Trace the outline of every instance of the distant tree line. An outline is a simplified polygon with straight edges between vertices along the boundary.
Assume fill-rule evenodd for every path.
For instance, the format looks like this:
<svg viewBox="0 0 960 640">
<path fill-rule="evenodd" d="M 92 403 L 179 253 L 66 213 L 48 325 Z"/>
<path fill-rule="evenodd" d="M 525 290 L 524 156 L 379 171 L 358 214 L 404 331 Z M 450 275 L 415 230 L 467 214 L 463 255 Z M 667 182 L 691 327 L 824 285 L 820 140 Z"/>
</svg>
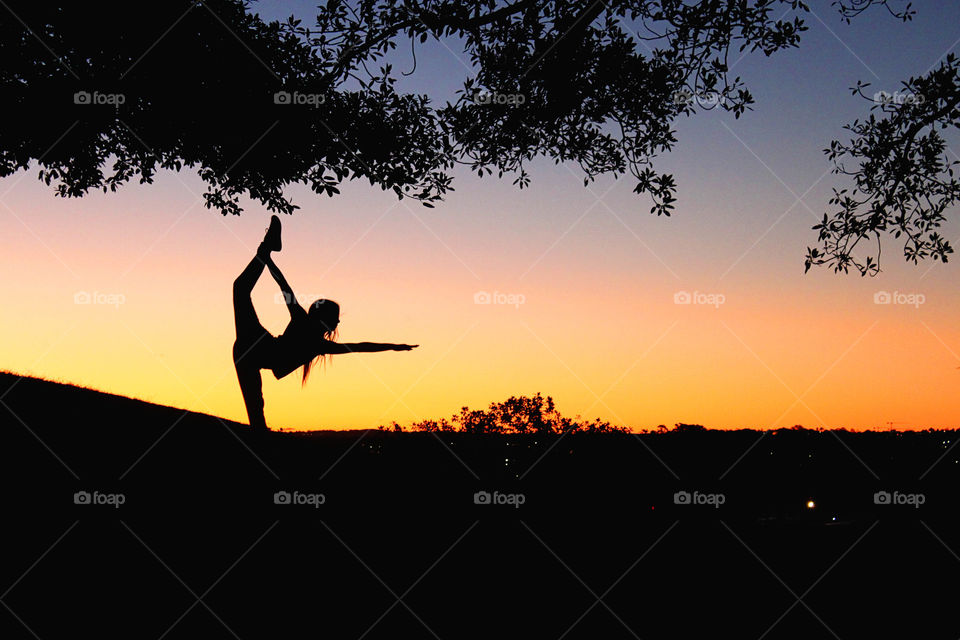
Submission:
<svg viewBox="0 0 960 640">
<path fill-rule="evenodd" d="M 678 422 L 671 428 L 661 423 L 652 429 L 632 430 L 625 426 L 618 426 L 597 418 L 590 422 L 577 415 L 573 418 L 563 417 L 556 408 L 552 396 L 543 397 L 539 391 L 533 396 L 512 396 L 505 401 L 491 403 L 487 409 L 473 410 L 465 406 L 449 418 L 420 420 L 405 426 L 395 421 L 377 428 L 381 431 L 408 432 L 434 432 L 480 434 L 521 434 L 610 433 L 665 434 L 693 434 L 722 431 L 739 432 L 748 431 L 755 432 L 816 434 L 827 431 L 850 433 L 949 433 L 957 430 L 946 428 L 911 429 L 904 431 L 881 428 L 863 430 L 840 427 L 826 428 L 822 427 L 810 428 L 797 424 L 790 427 L 769 428 L 712 429 L 702 425 Z"/>
</svg>

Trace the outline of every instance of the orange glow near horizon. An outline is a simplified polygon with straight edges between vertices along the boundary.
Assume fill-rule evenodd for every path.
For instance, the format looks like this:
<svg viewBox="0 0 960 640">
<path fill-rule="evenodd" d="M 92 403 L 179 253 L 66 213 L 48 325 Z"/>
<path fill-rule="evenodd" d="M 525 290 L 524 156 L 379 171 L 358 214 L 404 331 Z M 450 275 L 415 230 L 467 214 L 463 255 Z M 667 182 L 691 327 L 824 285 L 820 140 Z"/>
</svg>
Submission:
<svg viewBox="0 0 960 640">
<path fill-rule="evenodd" d="M 811 220 L 800 216 L 783 233 L 744 255 L 753 237 L 737 242 L 699 231 L 710 203 L 693 197 L 686 213 L 667 220 L 649 216 L 624 182 L 608 197 L 616 217 L 575 184 L 559 187 L 548 180 L 520 193 L 505 183 L 481 187 L 467 177 L 454 195 L 433 211 L 352 185 L 336 200 L 296 193 L 303 210 L 284 217 L 284 250 L 274 257 L 304 304 L 321 295 L 338 301 L 342 308 L 340 340 L 420 343 L 415 351 L 336 356 L 301 389 L 299 370 L 279 382 L 263 371 L 267 423 L 275 429 L 349 429 L 448 416 L 465 406 L 478 409 L 513 395 L 552 395 L 562 415 L 604 419 L 639 430 L 682 422 L 720 428 L 826 427 L 885 428 L 957 427 L 960 337 L 954 264 L 906 266 L 889 256 L 884 276 L 874 279 L 802 271 L 802 246 Z M 194 176 L 162 174 L 155 185 L 71 200 L 57 199 L 31 176 L 17 175 L 0 182 L 10 192 L 0 210 L 3 256 L 0 368 L 247 422 L 230 355 L 233 333 L 230 285 L 260 241 L 270 215 L 251 202 L 243 216 L 226 218 L 203 208 L 195 196 L 204 188 Z M 289 318 L 266 271 L 253 296 L 262 323 L 276 335 Z M 924 293 L 924 304 L 874 304 L 873 295 L 880 290 Z M 722 294 L 723 304 L 675 304 L 676 293 Z M 522 297 L 522 304 L 476 304 L 473 296 L 479 291 Z"/>
</svg>

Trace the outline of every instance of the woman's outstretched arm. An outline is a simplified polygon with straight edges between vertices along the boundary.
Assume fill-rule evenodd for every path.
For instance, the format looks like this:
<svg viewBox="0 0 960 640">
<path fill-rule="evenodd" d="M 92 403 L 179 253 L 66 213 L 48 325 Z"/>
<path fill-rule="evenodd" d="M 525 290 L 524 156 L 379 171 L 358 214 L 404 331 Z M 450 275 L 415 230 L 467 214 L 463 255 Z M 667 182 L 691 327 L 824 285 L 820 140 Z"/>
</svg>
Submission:
<svg viewBox="0 0 960 640">
<path fill-rule="evenodd" d="M 322 347 L 323 353 L 334 354 L 365 352 L 400 351 L 407 351 L 420 346 L 418 345 L 364 342 L 356 343 L 346 343 L 326 342 Z"/>
<path fill-rule="evenodd" d="M 285 302 L 292 317 L 295 309 L 300 306 L 296 299 L 292 289 L 270 255 L 266 255 L 265 262 L 271 274 L 279 286 L 284 296 Z"/>
</svg>

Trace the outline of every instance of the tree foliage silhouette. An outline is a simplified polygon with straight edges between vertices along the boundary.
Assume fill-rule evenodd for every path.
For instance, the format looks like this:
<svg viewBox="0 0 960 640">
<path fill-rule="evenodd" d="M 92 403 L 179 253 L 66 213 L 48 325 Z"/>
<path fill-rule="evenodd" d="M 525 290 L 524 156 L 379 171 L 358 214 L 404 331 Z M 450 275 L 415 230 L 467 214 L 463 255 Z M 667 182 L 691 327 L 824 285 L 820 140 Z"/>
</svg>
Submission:
<svg viewBox="0 0 960 640">
<path fill-rule="evenodd" d="M 304 183 L 317 193 L 336 194 L 342 181 L 358 178 L 431 206 L 451 188 L 450 172 L 461 163 L 480 175 L 512 175 L 519 188 L 529 185 L 528 163 L 538 156 L 578 164 L 586 185 L 600 175 L 631 176 L 637 193 L 650 195 L 652 214 L 671 215 L 678 190 L 673 176 L 655 169 L 655 157 L 674 148 L 676 119 L 704 108 L 723 108 L 738 117 L 754 103 L 746 83 L 729 75 L 729 54 L 760 51 L 766 56 L 799 45 L 808 6 L 800 0 L 607 0 L 513 0 L 395 2 L 384 0 L 330 0 L 317 8 L 316 24 L 308 27 L 291 17 L 284 23 L 265 23 L 244 0 L 173 1 L 136 8 L 117 2 L 59 6 L 21 1 L 4 4 L 6 19 L 0 21 L 0 83 L 7 119 L 0 138 L 0 177 L 38 163 L 41 177 L 63 196 L 80 196 L 92 189 L 113 190 L 133 178 L 151 183 L 158 169 L 196 168 L 208 187 L 205 204 L 224 213 L 240 213 L 239 196 L 247 195 L 274 211 L 292 212 L 297 207 L 282 194 L 286 184 Z M 837 172 L 854 186 L 837 189 L 818 230 L 820 247 L 808 248 L 805 265 L 877 273 L 882 235 L 903 236 L 905 258 L 946 260 L 952 248 L 936 231 L 960 193 L 941 133 L 960 122 L 960 77 L 952 55 L 936 69 L 903 84 L 923 102 L 888 100 L 874 106 L 878 114 L 848 126 L 854 137 L 848 142 L 833 141 L 826 151 Z M 401 45 L 415 47 L 430 40 L 454 41 L 468 55 L 476 73 L 466 78 L 455 102 L 434 107 L 429 96 L 398 92 L 396 71 L 383 58 Z M 896 19 L 910 21 L 915 11 L 897 0 L 837 0 L 832 3 L 841 20 L 849 22 L 872 7 L 883 8 Z M 877 240 L 877 256 L 855 257 L 854 250 L 863 239 Z"/>
<path fill-rule="evenodd" d="M 140 6 L 112 1 L 91 4 L 12 2 L 0 8 L 0 54 L 4 61 L 0 77 L 5 122 L 0 129 L 0 177 L 38 162 L 41 178 L 62 196 L 81 196 L 93 189 L 112 191 L 134 178 L 150 184 L 159 169 L 195 168 L 208 187 L 205 204 L 226 213 L 240 213 L 239 196 L 247 194 L 273 211 L 292 212 L 296 207 L 283 196 L 283 187 L 294 182 L 308 184 L 314 192 L 335 195 L 343 179 L 365 178 L 385 189 L 427 202 L 440 198 L 449 180 L 439 172 L 448 157 L 436 139 L 437 117 L 423 96 L 397 94 L 390 78 L 382 78 L 354 91 L 337 88 L 312 48 L 279 23 L 265 23 L 240 0 L 171 1 Z"/>
<path fill-rule="evenodd" d="M 953 249 L 937 230 L 945 219 L 944 212 L 960 200 L 960 182 L 954 175 L 954 168 L 960 160 L 950 160 L 942 131 L 960 129 L 960 65 L 952 52 L 933 70 L 921 77 L 908 79 L 897 92 L 865 92 L 869 84 L 859 82 L 852 93 L 874 103 L 870 110 L 880 112 L 844 127 L 855 135 L 847 144 L 834 140 L 825 152 L 834 164 L 834 173 L 850 177 L 854 188 L 834 189 L 830 204 L 837 208 L 814 226 L 822 247 L 806 249 L 805 271 L 813 265 L 829 264 L 836 271 L 848 272 L 851 265 L 863 275 L 874 275 L 880 271 L 881 237 L 884 231 L 904 240 L 904 258 L 914 263 L 928 257 L 946 262 Z M 853 250 L 865 239 L 876 240 L 876 254 L 858 258 Z"/>
</svg>

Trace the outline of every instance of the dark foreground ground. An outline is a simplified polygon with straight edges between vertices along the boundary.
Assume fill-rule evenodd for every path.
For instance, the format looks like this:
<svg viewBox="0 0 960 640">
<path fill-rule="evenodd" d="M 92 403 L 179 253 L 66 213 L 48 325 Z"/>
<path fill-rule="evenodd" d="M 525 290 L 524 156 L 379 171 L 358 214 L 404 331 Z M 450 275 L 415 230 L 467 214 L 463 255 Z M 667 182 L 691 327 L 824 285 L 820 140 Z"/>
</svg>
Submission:
<svg viewBox="0 0 960 640">
<path fill-rule="evenodd" d="M 0 459 L 4 475 L 3 561 L 0 565 L 0 637 L 7 638 L 490 638 L 960 638 L 958 607 L 960 566 L 960 451 L 955 433 L 738 432 L 500 437 L 374 432 L 250 435 L 244 426 L 207 416 L 3 373 L 0 377 Z"/>
</svg>

